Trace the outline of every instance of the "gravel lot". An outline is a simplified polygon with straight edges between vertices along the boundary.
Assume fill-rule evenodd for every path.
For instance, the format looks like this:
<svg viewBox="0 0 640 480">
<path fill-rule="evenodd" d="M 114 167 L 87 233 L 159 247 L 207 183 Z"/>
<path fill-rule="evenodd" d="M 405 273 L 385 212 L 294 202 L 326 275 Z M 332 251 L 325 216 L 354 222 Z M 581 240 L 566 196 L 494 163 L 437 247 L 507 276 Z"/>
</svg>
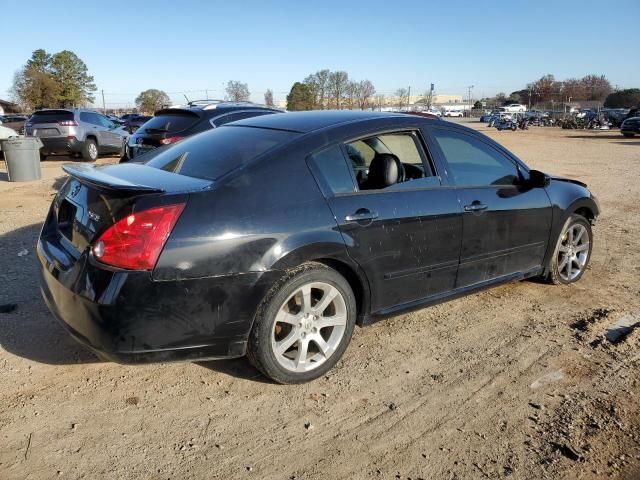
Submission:
<svg viewBox="0 0 640 480">
<path fill-rule="evenodd" d="M 471 121 L 535 168 L 587 182 L 599 199 L 603 211 L 595 230 L 595 246 L 590 269 L 578 284 L 561 288 L 532 281 L 510 284 L 431 308 L 383 321 L 357 331 L 343 361 L 327 377 L 303 386 L 271 385 L 243 360 L 135 366 L 102 363 L 74 343 L 49 314 L 40 297 L 36 277 L 34 243 L 50 203 L 63 178 L 60 160 L 44 162 L 44 179 L 28 184 L 10 184 L 0 169 L 0 304 L 18 303 L 14 313 L 0 313 L 0 479 L 186 479 L 191 478 L 356 479 L 581 478 L 640 478 L 640 327 L 612 342 L 602 335 L 617 322 L 640 323 L 640 139 L 625 139 L 617 132 L 566 131 L 555 128 L 535 128 L 522 132 L 498 132 Z"/>
</svg>

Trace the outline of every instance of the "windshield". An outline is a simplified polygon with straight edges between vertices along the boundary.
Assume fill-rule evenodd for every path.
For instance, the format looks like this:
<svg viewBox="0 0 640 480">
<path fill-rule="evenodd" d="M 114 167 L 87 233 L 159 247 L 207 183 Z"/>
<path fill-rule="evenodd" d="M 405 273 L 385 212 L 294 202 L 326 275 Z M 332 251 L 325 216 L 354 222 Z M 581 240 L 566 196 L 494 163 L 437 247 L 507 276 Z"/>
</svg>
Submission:
<svg viewBox="0 0 640 480">
<path fill-rule="evenodd" d="M 160 169 L 192 177 L 213 180 L 219 178 L 230 171 L 251 161 L 269 150 L 290 140 L 299 134 L 294 132 L 250 127 L 230 126 L 224 126 L 187 138 L 156 154 L 145 164 Z"/>
</svg>

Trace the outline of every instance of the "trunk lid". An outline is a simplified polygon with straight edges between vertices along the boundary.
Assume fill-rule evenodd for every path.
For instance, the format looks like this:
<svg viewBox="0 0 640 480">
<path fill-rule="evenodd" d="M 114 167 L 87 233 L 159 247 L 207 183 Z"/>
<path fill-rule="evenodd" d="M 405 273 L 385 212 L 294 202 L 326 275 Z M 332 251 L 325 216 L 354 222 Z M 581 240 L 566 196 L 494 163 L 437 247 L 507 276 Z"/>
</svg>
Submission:
<svg viewBox="0 0 640 480">
<path fill-rule="evenodd" d="M 48 256 L 55 257 L 58 261 L 67 263 L 67 268 L 75 260 L 108 228 L 126 216 L 147 208 L 186 199 L 189 192 L 201 191 L 211 187 L 213 182 L 179 175 L 140 164 L 126 164 L 99 166 L 80 164 L 67 164 L 62 167 L 70 176 L 58 193 L 53 202 L 42 232 L 42 240 L 47 242 Z"/>
</svg>

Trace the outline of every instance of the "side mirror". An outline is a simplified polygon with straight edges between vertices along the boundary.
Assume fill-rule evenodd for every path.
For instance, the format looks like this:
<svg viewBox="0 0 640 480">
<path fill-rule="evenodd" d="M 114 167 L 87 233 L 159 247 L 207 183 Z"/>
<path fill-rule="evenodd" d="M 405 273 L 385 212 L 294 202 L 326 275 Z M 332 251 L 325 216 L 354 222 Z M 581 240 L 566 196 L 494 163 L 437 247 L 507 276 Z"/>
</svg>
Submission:
<svg viewBox="0 0 640 480">
<path fill-rule="evenodd" d="M 529 170 L 529 180 L 528 182 L 531 187 L 536 188 L 544 188 L 550 185 L 550 179 L 548 175 L 543 172 L 536 170 Z"/>
</svg>

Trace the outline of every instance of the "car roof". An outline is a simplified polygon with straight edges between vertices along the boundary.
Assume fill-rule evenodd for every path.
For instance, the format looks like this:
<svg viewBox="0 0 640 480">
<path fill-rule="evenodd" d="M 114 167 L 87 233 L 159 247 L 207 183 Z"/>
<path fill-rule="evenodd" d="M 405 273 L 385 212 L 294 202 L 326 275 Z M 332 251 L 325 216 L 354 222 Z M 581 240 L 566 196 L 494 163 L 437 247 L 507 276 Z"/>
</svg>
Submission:
<svg viewBox="0 0 640 480">
<path fill-rule="evenodd" d="M 268 115 L 260 116 L 234 122 L 233 125 L 284 130 L 301 133 L 308 133 L 317 130 L 341 124 L 350 123 L 381 118 L 408 117 L 406 114 L 396 113 L 364 111 L 340 110 L 327 110 L 323 111 L 312 111 L 290 112 L 280 115 Z"/>
</svg>

